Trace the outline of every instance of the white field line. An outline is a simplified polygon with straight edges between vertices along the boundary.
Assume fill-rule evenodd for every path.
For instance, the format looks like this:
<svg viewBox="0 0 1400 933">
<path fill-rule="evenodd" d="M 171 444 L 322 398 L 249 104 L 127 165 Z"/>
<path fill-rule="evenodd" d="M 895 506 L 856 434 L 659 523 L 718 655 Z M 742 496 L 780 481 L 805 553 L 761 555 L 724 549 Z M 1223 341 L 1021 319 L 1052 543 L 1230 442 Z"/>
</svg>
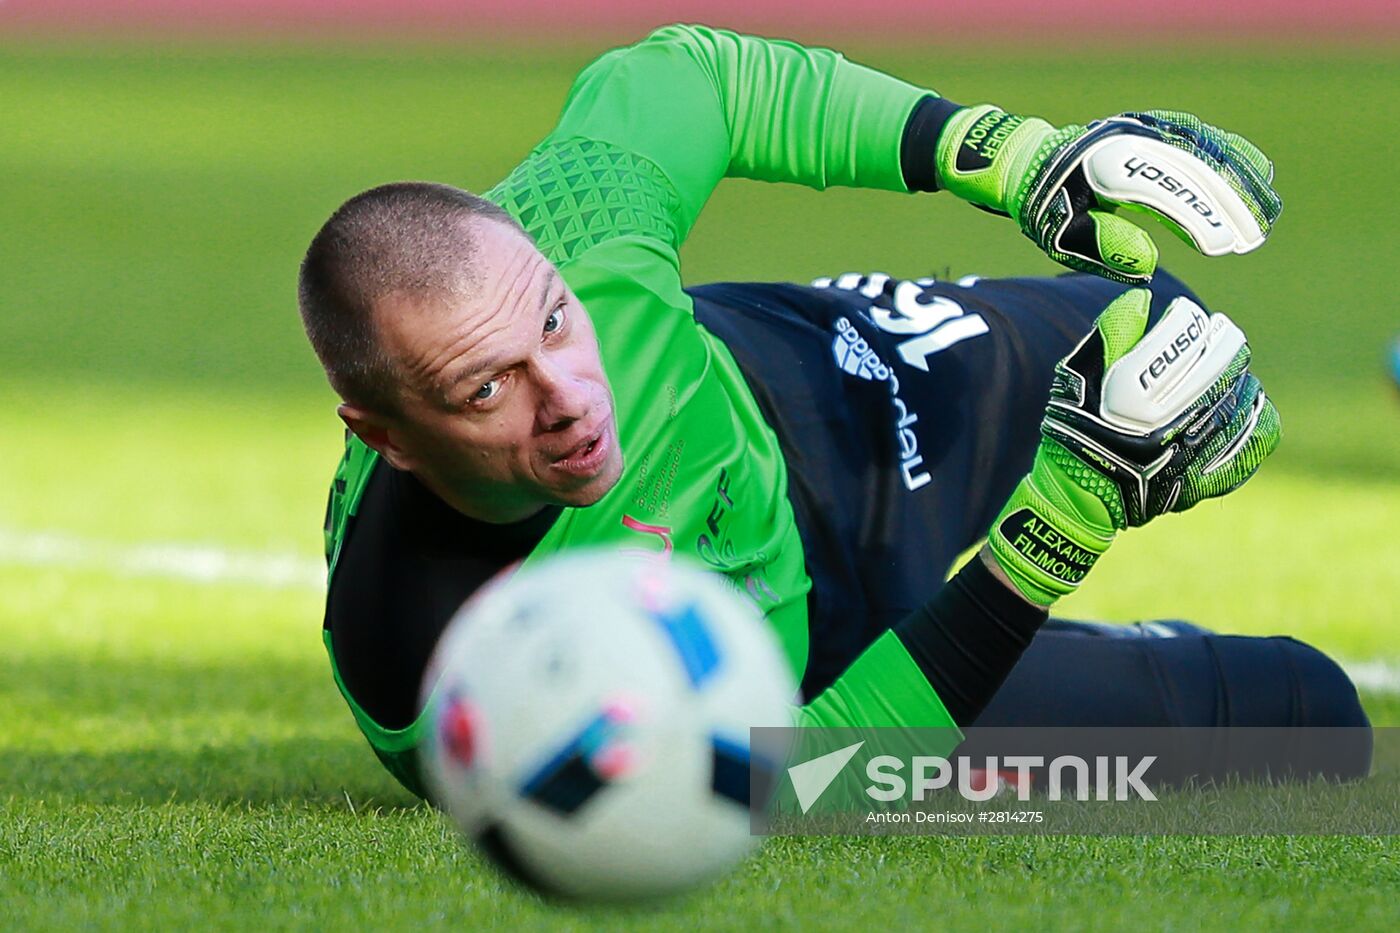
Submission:
<svg viewBox="0 0 1400 933">
<path fill-rule="evenodd" d="M 13 531 L 0 528 L 0 565 L 95 570 L 125 577 L 162 578 L 202 584 L 245 584 L 269 588 L 325 588 L 326 572 L 324 562 L 297 555 L 232 550 L 216 546 L 178 543 L 119 544 L 91 540 L 58 533 Z"/>
<path fill-rule="evenodd" d="M 229 550 L 218 546 L 171 543 L 124 545 L 47 532 L 19 532 L 0 528 L 0 565 L 95 570 L 120 576 L 169 579 L 200 584 L 243 584 L 277 589 L 294 588 L 324 590 L 326 573 L 323 562 L 291 554 Z M 1375 659 L 1362 661 L 1342 661 L 1342 665 L 1360 690 L 1371 693 L 1400 694 L 1400 660 Z"/>
<path fill-rule="evenodd" d="M 1367 693 L 1400 694 L 1400 662 L 1383 660 L 1371 660 L 1369 661 L 1339 661 L 1360 692 Z"/>
</svg>

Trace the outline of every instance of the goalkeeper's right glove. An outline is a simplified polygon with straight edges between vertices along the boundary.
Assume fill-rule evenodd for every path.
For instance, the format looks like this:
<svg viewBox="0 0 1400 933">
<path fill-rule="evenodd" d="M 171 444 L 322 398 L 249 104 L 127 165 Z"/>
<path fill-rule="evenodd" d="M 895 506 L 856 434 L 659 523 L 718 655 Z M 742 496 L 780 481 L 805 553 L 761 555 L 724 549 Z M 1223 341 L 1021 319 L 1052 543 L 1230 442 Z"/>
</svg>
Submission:
<svg viewBox="0 0 1400 933">
<path fill-rule="evenodd" d="M 1119 529 L 1143 524 L 1164 513 L 1184 511 L 1203 499 L 1223 495 L 1245 482 L 1276 447 L 1281 434 L 1278 413 L 1249 369 L 1250 349 L 1241 330 L 1222 313 L 1208 313 L 1184 296 L 1173 301 L 1160 321 L 1145 334 L 1151 296 L 1147 289 L 1126 291 L 1101 314 L 1089 335 L 1056 368 L 1033 468 L 1020 483 L 989 531 L 989 548 L 1004 574 L 1029 601 L 1046 606 L 1075 590 Z"/>
</svg>

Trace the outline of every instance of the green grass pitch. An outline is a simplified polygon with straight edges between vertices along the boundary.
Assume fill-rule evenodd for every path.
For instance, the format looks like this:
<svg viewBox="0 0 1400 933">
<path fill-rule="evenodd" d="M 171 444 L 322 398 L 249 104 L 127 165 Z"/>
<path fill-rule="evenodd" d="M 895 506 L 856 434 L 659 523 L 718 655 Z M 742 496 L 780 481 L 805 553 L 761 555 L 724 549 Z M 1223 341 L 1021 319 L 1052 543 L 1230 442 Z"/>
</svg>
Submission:
<svg viewBox="0 0 1400 933">
<path fill-rule="evenodd" d="M 326 481 L 340 450 L 340 428 L 293 309 L 295 266 L 310 235 L 339 200 L 376 182 L 417 177 L 488 187 L 549 127 L 570 78 L 597 50 L 497 49 L 491 52 L 10 46 L 0 56 L 0 265 L 0 438 L 0 913 L 7 928 L 271 928 L 684 928 L 941 926 L 1039 929 L 1392 928 L 1400 921 L 1400 848 L 1389 838 L 780 839 L 715 887 L 649 908 L 562 910 L 507 889 L 378 768 L 334 690 L 319 641 L 321 595 L 313 579 Z M 1395 662 L 1400 552 L 1400 400 L 1382 373 L 1382 349 L 1400 326 L 1400 237 L 1392 221 L 1400 179 L 1384 162 L 1400 140 L 1391 114 L 1400 60 L 1382 49 L 1218 48 L 1097 54 L 855 50 L 860 58 L 967 102 L 988 100 L 1064 123 L 1146 105 L 1191 110 L 1250 136 L 1275 158 L 1286 208 L 1275 239 L 1255 256 L 1206 261 L 1169 247 L 1166 262 L 1251 334 L 1258 371 L 1285 418 L 1285 445 L 1242 493 L 1124 537 L 1067 612 L 1112 619 L 1181 616 L 1236 633 L 1293 633 L 1353 662 Z M 805 279 L 846 270 L 997 275 L 1053 271 L 1008 223 L 939 197 L 797 190 L 734 181 L 717 193 L 684 253 L 689 279 Z M 1400 726 L 1400 696 L 1379 686 L 1364 696 L 1375 722 Z"/>
</svg>

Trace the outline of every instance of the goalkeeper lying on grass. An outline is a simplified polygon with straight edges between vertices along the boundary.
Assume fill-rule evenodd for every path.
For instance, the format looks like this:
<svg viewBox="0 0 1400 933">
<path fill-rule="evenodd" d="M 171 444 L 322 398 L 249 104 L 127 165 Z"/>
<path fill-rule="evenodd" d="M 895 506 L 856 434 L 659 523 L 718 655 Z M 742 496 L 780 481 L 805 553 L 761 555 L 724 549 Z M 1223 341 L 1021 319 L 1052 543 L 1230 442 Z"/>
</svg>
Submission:
<svg viewBox="0 0 1400 933">
<path fill-rule="evenodd" d="M 827 52 L 701 28 L 671 27 L 599 59 L 578 77 L 555 130 L 483 198 L 432 183 L 396 183 L 362 193 L 340 207 L 314 238 L 300 273 L 300 312 L 351 430 L 329 503 L 326 536 L 331 572 L 324 635 L 337 682 L 376 753 L 415 792 L 419 681 L 437 636 L 462 601 L 497 571 L 568 548 L 590 545 L 693 556 L 726 576 L 764 610 L 804 683 L 803 722 L 828 725 L 1365 725 L 1355 691 L 1339 667 L 1314 649 L 1287 638 L 1220 637 L 1179 621 L 1118 627 L 1047 620 L 1049 607 L 1081 584 L 1118 532 L 1237 488 L 1278 444 L 1280 419 L 1253 375 L 1242 331 L 1156 267 L 1154 242 L 1114 207 L 1155 214 L 1205 254 L 1244 253 L 1262 244 L 1279 212 L 1268 161 L 1251 143 L 1178 112 L 1133 113 L 1063 129 L 986 106 L 966 108 Z M 950 193 L 1012 218 L 1040 248 L 1080 273 L 1055 279 L 941 282 L 849 275 L 812 284 L 720 284 L 683 290 L 677 251 L 710 193 L 723 177 Z M 953 558 L 985 535 L 983 551 L 940 588 Z"/>
</svg>

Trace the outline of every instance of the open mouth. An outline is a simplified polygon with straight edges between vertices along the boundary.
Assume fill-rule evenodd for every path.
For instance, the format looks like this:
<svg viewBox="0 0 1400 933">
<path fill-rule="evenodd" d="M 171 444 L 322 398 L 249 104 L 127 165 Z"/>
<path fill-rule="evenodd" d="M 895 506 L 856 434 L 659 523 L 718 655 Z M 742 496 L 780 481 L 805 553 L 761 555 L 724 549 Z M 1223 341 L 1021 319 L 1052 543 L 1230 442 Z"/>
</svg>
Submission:
<svg viewBox="0 0 1400 933">
<path fill-rule="evenodd" d="M 553 468 L 572 475 L 581 476 L 591 476 L 601 467 L 606 458 L 611 440 L 610 427 L 605 424 L 599 431 L 553 462 Z"/>
</svg>

